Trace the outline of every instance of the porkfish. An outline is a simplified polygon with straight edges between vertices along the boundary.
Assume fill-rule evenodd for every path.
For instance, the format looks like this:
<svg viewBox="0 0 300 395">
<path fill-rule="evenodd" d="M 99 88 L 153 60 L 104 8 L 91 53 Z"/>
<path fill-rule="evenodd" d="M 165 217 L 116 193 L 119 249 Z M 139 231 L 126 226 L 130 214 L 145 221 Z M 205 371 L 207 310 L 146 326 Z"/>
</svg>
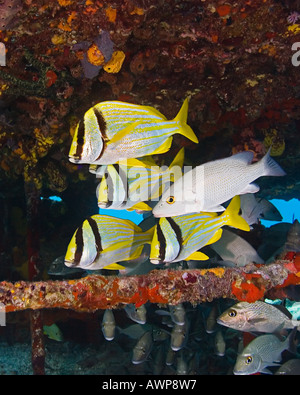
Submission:
<svg viewBox="0 0 300 395">
<path fill-rule="evenodd" d="M 138 226 L 131 221 L 104 215 L 97 214 L 92 216 L 85 220 L 79 228 L 75 232 L 68 246 L 65 258 L 65 265 L 69 267 L 79 267 L 88 270 L 108 269 L 113 270 L 121 270 L 125 267 L 117 263 L 138 258 L 142 253 L 144 244 L 150 244 L 153 236 L 154 227 L 145 232 Z"/>
<path fill-rule="evenodd" d="M 185 100 L 177 116 L 172 120 L 167 120 L 166 117 L 153 107 L 137 105 L 119 101 L 107 101 L 98 103 L 87 111 L 84 115 L 83 119 L 79 121 L 75 130 L 69 153 L 69 160 L 74 163 L 97 164 L 113 164 L 123 160 L 128 160 L 132 158 L 138 158 L 154 154 L 159 154 L 167 152 L 170 148 L 174 134 L 181 134 L 197 144 L 198 140 L 191 127 L 187 125 L 188 105 L 188 99 Z"/>
<path fill-rule="evenodd" d="M 217 212 L 224 211 L 222 204 L 226 202 L 235 196 L 244 194 L 258 192 L 259 186 L 252 182 L 262 176 L 283 176 L 287 173 L 270 157 L 270 149 L 260 161 L 252 163 L 254 153 L 250 151 L 244 151 L 223 159 L 212 161 L 196 167 L 187 172 L 164 192 L 160 200 L 154 208 L 153 213 L 155 217 L 167 217 L 203 211 L 210 212 Z"/>
<path fill-rule="evenodd" d="M 96 193 L 99 207 L 103 209 L 114 209 L 118 210 L 122 209 L 131 210 L 148 211 L 152 210 L 147 201 L 159 200 L 164 188 L 182 176 L 182 169 L 184 158 L 184 148 L 182 148 L 176 156 L 169 167 L 159 167 L 151 158 L 144 160 L 136 160 L 133 167 L 119 164 L 107 165 L 103 176 L 97 188 Z"/>
<path fill-rule="evenodd" d="M 202 212 L 194 214 L 190 214 L 168 218 L 160 218 L 158 223 L 155 228 L 153 239 L 151 244 L 150 259 L 151 263 L 176 262 L 183 260 L 205 260 L 209 257 L 198 250 L 208 244 L 211 244 L 219 240 L 222 234 L 222 227 L 226 225 L 246 231 L 251 230 L 246 221 L 239 215 L 240 205 L 240 196 L 235 196 L 231 201 L 226 210 L 219 215 L 216 213 Z"/>
</svg>

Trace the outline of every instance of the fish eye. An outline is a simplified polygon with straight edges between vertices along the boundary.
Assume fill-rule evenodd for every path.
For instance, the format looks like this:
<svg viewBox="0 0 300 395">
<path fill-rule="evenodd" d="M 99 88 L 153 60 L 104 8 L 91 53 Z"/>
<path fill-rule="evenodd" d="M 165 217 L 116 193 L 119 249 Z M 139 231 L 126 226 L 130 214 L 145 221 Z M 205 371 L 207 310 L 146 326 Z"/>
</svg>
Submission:
<svg viewBox="0 0 300 395">
<path fill-rule="evenodd" d="M 237 314 L 236 310 L 232 309 L 228 312 L 228 315 L 231 317 L 235 317 Z"/>
<path fill-rule="evenodd" d="M 247 365 L 251 363 L 253 359 L 252 356 L 247 356 L 245 360 L 245 362 Z"/>
<path fill-rule="evenodd" d="M 165 201 L 169 204 L 171 204 L 175 203 L 175 197 L 173 196 L 169 196 L 167 200 Z"/>
</svg>

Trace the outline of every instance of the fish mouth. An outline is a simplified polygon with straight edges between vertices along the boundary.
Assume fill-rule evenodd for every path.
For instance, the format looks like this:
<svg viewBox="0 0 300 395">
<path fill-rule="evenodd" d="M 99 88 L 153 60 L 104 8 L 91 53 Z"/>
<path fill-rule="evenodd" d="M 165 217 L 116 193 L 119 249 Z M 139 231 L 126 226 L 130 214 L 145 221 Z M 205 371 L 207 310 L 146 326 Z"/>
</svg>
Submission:
<svg viewBox="0 0 300 395">
<path fill-rule="evenodd" d="M 69 161 L 76 164 L 80 163 L 80 159 L 69 155 Z"/>
<path fill-rule="evenodd" d="M 77 265 L 73 262 L 75 261 L 65 260 L 64 263 L 65 266 L 70 267 L 74 267 Z"/>
</svg>

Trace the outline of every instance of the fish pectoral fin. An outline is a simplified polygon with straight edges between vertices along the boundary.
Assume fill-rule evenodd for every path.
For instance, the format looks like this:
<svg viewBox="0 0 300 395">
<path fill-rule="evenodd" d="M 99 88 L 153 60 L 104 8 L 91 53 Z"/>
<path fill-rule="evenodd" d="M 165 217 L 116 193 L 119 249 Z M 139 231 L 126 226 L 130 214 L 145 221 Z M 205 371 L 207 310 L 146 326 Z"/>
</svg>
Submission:
<svg viewBox="0 0 300 395">
<path fill-rule="evenodd" d="M 246 321 L 249 321 L 247 322 L 253 325 L 261 323 L 266 321 L 266 318 L 250 318 Z"/>
<path fill-rule="evenodd" d="M 260 188 L 257 184 L 253 183 L 248 184 L 239 194 L 241 194 L 239 195 L 250 193 L 255 193 L 259 191 L 260 189 Z"/>
<path fill-rule="evenodd" d="M 117 133 L 109 140 L 109 144 L 112 144 L 118 142 L 129 134 L 135 127 L 139 125 L 140 122 L 134 122 L 130 124 L 122 130 Z"/>
<path fill-rule="evenodd" d="M 126 210 L 130 211 L 136 210 L 145 211 L 151 211 L 152 209 L 147 203 L 143 202 L 138 202 L 140 203 L 137 203 L 130 208 Z"/>
<path fill-rule="evenodd" d="M 199 251 L 196 251 L 186 258 L 185 257 L 185 261 L 194 260 L 207 260 L 210 258 L 207 255 Z"/>
<path fill-rule="evenodd" d="M 128 167 L 134 167 L 150 169 L 151 169 L 152 172 L 152 167 L 157 167 L 157 165 L 153 160 L 141 159 L 133 158 L 129 158 L 124 161 L 124 162 L 127 166 Z M 155 172 L 155 169 L 154 170 Z"/>
<path fill-rule="evenodd" d="M 152 155 L 157 154 L 161 154 L 166 152 L 169 151 L 170 147 L 171 147 L 173 138 L 174 137 L 170 136 L 153 152 L 152 151 Z"/>
<path fill-rule="evenodd" d="M 103 268 L 103 269 L 112 270 L 124 270 L 125 268 L 125 267 L 117 263 L 113 263 L 113 264 L 108 265 L 104 267 Z"/>
<path fill-rule="evenodd" d="M 208 245 L 212 244 L 216 242 L 221 238 L 223 231 L 221 228 L 217 230 L 213 236 L 206 244 L 207 245 Z"/>
</svg>

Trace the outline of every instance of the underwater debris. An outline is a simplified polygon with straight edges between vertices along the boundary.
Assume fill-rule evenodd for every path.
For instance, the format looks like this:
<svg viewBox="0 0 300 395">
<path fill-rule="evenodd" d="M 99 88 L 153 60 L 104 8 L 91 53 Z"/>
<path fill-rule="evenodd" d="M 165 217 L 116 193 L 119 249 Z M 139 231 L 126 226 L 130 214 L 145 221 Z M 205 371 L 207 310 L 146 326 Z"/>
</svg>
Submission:
<svg viewBox="0 0 300 395">
<path fill-rule="evenodd" d="M 5 305 L 6 312 L 29 309 L 38 309 L 59 308 L 90 312 L 100 309 L 108 309 L 120 308 L 124 305 L 134 303 L 137 308 L 147 302 L 175 305 L 189 301 L 192 305 L 220 298 L 231 298 L 236 300 L 252 302 L 261 298 L 271 290 L 285 287 L 291 284 L 300 284 L 300 253 L 289 252 L 272 264 L 266 265 L 257 265 L 251 264 L 241 268 L 223 268 L 176 270 L 153 270 L 149 274 L 123 277 L 113 276 L 91 275 L 77 280 L 28 282 L 23 281 L 12 283 L 6 281 L 0 282 L 0 302 Z"/>
</svg>

